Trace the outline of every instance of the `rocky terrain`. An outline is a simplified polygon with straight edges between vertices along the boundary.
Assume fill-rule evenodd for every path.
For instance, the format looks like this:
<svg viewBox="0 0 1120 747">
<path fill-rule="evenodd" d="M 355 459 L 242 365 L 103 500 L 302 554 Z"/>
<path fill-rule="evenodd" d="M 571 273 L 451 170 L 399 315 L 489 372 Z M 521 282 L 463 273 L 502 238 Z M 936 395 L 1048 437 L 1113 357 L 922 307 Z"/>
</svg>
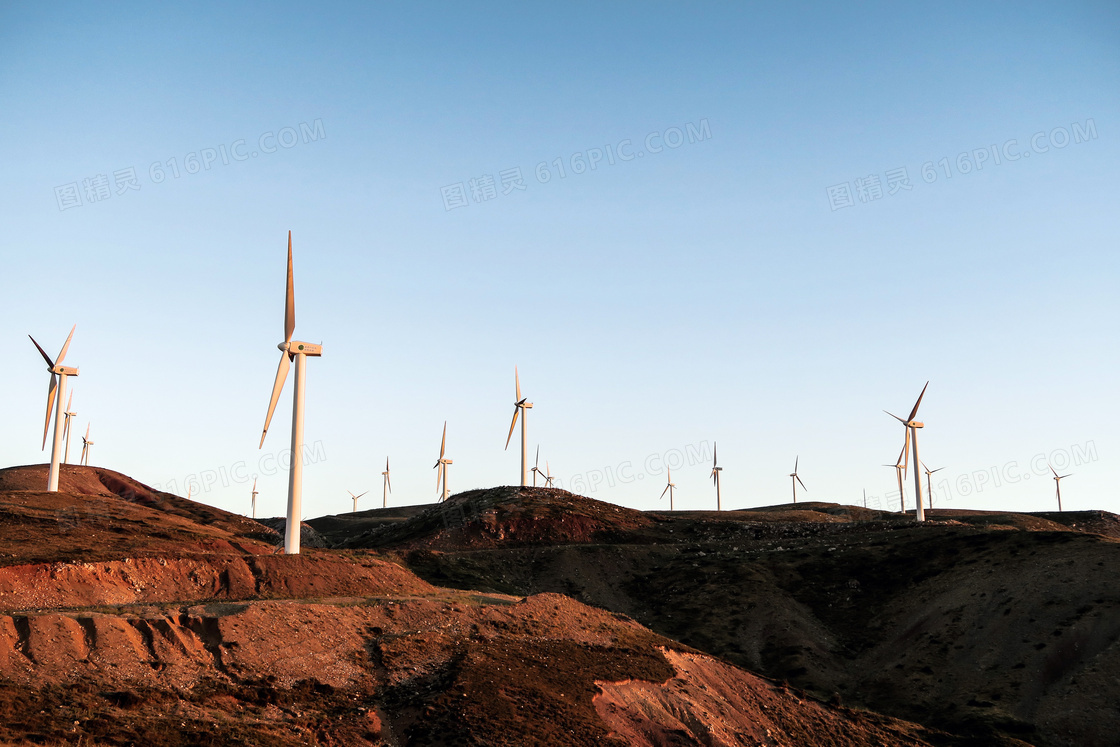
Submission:
<svg viewBox="0 0 1120 747">
<path fill-rule="evenodd" d="M 41 465 L 0 470 L 0 745 L 727 745 L 1111 745 L 1118 730 L 1120 586 L 1114 577 L 1120 522 L 1104 512 L 1028 515 L 938 511 L 920 528 L 898 515 L 820 503 L 726 512 L 638 512 L 551 489 L 503 488 L 459 494 L 445 504 L 375 510 L 306 522 L 321 546 L 290 557 L 276 552 L 282 522 L 257 522 L 158 491 L 108 469 L 65 466 L 58 494 L 42 492 L 47 470 Z"/>
</svg>

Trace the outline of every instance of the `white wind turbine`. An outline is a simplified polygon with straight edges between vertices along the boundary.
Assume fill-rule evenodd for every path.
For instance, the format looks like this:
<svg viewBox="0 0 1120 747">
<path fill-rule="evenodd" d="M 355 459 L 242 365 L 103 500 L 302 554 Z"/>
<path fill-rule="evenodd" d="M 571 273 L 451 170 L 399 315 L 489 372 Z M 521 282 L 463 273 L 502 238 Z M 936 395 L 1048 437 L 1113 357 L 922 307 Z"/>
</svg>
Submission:
<svg viewBox="0 0 1120 747">
<path fill-rule="evenodd" d="M 256 489 L 257 479 L 254 477 L 254 481 L 251 494 L 252 506 L 252 518 L 255 519 L 256 517 L 256 500 L 258 493 Z"/>
<path fill-rule="evenodd" d="M 718 466 L 717 444 L 713 444 L 713 465 L 711 475 L 715 485 L 717 496 L 717 511 L 721 511 L 720 474 L 723 468 Z"/>
<path fill-rule="evenodd" d="M 440 485 L 442 480 L 442 489 L 440 493 L 440 501 L 445 501 L 449 497 L 449 493 L 447 485 L 447 467 L 454 461 L 445 458 L 446 435 L 446 421 L 445 421 L 441 443 L 440 456 L 433 468 L 438 469 L 437 476 L 437 489 L 440 489 Z"/>
<path fill-rule="evenodd" d="M 546 460 L 545 482 L 544 487 L 552 487 L 553 482 L 553 478 L 550 473 L 550 469 L 548 461 Z"/>
<path fill-rule="evenodd" d="M 795 458 L 795 470 L 790 474 L 793 492 L 793 502 L 797 503 L 797 484 L 800 483 L 803 489 L 807 492 L 807 489 L 798 474 L 799 456 Z"/>
<path fill-rule="evenodd" d="M 919 407 L 929 382 L 927 381 L 919 397 L 915 403 L 907 419 L 903 419 L 884 410 L 889 415 L 902 423 L 906 427 L 909 437 L 906 446 L 912 448 L 915 464 L 920 465 L 919 459 L 917 430 L 924 427 L 924 423 L 915 420 Z M 916 499 L 916 521 L 925 521 L 923 505 L 920 499 L 920 470 L 915 468 L 914 487 Z"/>
<path fill-rule="evenodd" d="M 300 532 L 302 485 L 302 455 L 304 408 L 304 390 L 306 374 L 306 360 L 308 356 L 321 357 L 322 345 L 291 340 L 295 326 L 295 309 L 291 234 L 289 230 L 288 241 L 288 254 L 284 328 L 285 340 L 277 346 L 282 352 L 259 448 L 262 448 L 273 413 L 284 384 L 292 359 L 295 359 L 296 367 L 294 389 L 291 460 L 284 546 L 286 554 L 298 554 L 300 549 Z"/>
<path fill-rule="evenodd" d="M 71 390 L 66 408 L 63 414 L 65 418 L 63 432 L 63 436 L 65 440 L 65 447 L 63 460 L 62 464 L 68 464 L 70 441 L 70 431 L 71 419 L 79 413 L 71 411 L 73 395 L 73 391 Z"/>
<path fill-rule="evenodd" d="M 668 492 L 670 499 L 670 511 L 674 510 L 673 504 L 675 484 L 672 483 L 671 478 L 671 470 L 667 470 L 667 484 L 659 499 L 664 497 L 665 493 Z"/>
<path fill-rule="evenodd" d="M 88 460 L 92 445 L 95 443 L 89 438 L 90 424 L 87 422 L 87 430 L 85 434 L 82 438 L 83 444 L 81 455 L 81 464 L 88 467 Z"/>
<path fill-rule="evenodd" d="M 351 492 L 352 491 L 347 491 L 352 498 L 353 502 L 353 508 L 352 512 L 356 514 L 357 508 L 357 503 L 358 499 L 368 493 L 368 490 L 360 494 L 356 495 Z"/>
<path fill-rule="evenodd" d="M 905 443 L 904 448 L 900 452 L 899 457 L 893 465 L 888 464 L 882 466 L 890 467 L 896 470 L 896 475 L 898 483 L 900 498 L 900 513 L 905 513 L 905 506 L 903 484 L 903 475 L 907 468 L 907 464 L 904 460 L 908 455 L 908 449 Z"/>
<path fill-rule="evenodd" d="M 537 487 L 537 476 L 545 474 L 539 468 L 539 444 L 536 451 L 535 465 L 530 469 L 533 474 L 533 487 Z"/>
<path fill-rule="evenodd" d="M 927 477 L 927 495 L 928 509 L 932 512 L 932 499 L 931 476 L 932 474 L 945 468 L 943 467 L 931 470 L 923 462 L 921 465 Z"/>
<path fill-rule="evenodd" d="M 50 357 L 33 338 L 29 337 L 46 362 L 51 376 L 49 387 L 42 449 L 45 449 L 47 434 L 50 426 L 51 416 L 57 400 L 57 411 L 53 436 L 51 460 L 48 478 L 48 492 L 57 492 L 62 451 L 62 422 L 64 410 L 62 404 L 66 388 L 67 377 L 79 375 L 79 369 L 75 367 L 67 367 L 62 365 L 76 327 L 74 324 L 56 361 L 52 361 Z"/>
<path fill-rule="evenodd" d="M 1053 473 L 1056 486 L 1056 492 L 1059 512 L 1062 512 L 1062 508 L 1060 490 L 1060 480 L 1072 475 L 1072 473 L 1059 476 L 1052 466 L 1048 462 L 1048 466 Z"/>
<path fill-rule="evenodd" d="M 386 470 L 381 473 L 383 477 L 383 508 L 387 508 L 387 494 L 392 492 L 391 491 L 389 460 L 387 456 L 386 465 Z"/>
<path fill-rule="evenodd" d="M 527 485 L 526 463 L 527 459 L 526 432 L 526 423 L 527 415 L 524 411 L 533 407 L 533 403 L 527 401 L 527 397 L 522 399 L 517 368 L 515 365 L 515 382 L 516 390 L 515 409 L 505 448 L 507 449 L 520 414 L 522 423 L 521 432 L 521 456 L 520 485 L 523 487 Z"/>
</svg>

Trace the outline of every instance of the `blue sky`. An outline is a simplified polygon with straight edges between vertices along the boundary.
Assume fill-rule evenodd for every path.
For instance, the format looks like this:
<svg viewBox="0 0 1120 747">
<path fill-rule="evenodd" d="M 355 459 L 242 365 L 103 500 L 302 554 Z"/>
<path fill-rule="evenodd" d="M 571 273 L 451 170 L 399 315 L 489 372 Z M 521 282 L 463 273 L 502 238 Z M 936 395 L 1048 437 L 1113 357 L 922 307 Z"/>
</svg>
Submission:
<svg viewBox="0 0 1120 747">
<path fill-rule="evenodd" d="M 46 373 L 27 333 L 53 353 L 78 323 L 68 362 L 82 369 L 74 385 L 78 430 L 91 421 L 95 463 L 180 492 L 193 474 L 196 498 L 229 510 L 248 511 L 249 475 L 259 475 L 261 514 L 282 514 L 288 477 L 272 463 L 287 446 L 291 381 L 262 451 L 257 448 L 281 339 L 286 231 L 294 232 L 298 338 L 324 343 L 324 357 L 309 361 L 305 514 L 348 511 L 348 490 L 378 493 L 385 455 L 390 456 L 397 504 L 433 501 L 440 428 L 447 419 L 452 491 L 517 482 L 518 452 L 502 450 L 512 411 L 514 365 L 532 402 L 529 440 L 567 487 L 633 508 L 655 508 L 671 462 L 679 508 L 715 507 L 704 454 L 718 441 L 726 508 L 785 502 L 795 456 L 811 499 L 890 506 L 902 429 L 881 410 L 907 411 L 926 380 L 921 456 L 937 472 L 935 504 L 1038 511 L 1053 507 L 1053 482 L 1036 472 L 1048 459 L 1076 474 L 1062 484 L 1065 507 L 1120 510 L 1116 380 L 1120 13 L 1115 4 L 778 6 L 570 4 L 554 9 L 426 4 L 113 6 L 0 7 L 0 139 L 6 179 L 0 180 L 0 320 L 8 349 L 0 446 L 4 465 L 39 462 Z M 501 183 L 516 168 L 524 190 Z"/>
</svg>

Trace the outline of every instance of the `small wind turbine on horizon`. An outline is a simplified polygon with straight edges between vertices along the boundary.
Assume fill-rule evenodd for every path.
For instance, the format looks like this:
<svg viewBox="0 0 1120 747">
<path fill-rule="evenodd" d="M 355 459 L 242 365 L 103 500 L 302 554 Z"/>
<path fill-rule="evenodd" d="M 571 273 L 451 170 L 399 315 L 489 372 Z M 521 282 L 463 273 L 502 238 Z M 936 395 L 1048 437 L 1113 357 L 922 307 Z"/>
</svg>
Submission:
<svg viewBox="0 0 1120 747">
<path fill-rule="evenodd" d="M 888 464 L 882 466 L 890 467 L 896 470 L 896 475 L 898 483 L 900 498 L 900 513 L 905 513 L 905 507 L 903 481 L 903 475 L 907 468 L 907 464 L 904 460 L 908 454 L 907 446 L 904 444 L 903 450 L 901 450 L 898 458 L 894 464 Z"/>
<path fill-rule="evenodd" d="M 64 417 L 64 410 L 62 404 L 66 391 L 67 377 L 79 375 L 78 367 L 67 367 L 62 365 L 76 327 L 74 324 L 56 361 L 52 360 L 39 344 L 29 334 L 29 337 L 44 359 L 51 375 L 49 386 L 42 449 L 45 449 L 52 413 L 57 401 L 57 407 L 47 488 L 47 492 L 57 492 L 62 452 L 62 421 Z"/>
<path fill-rule="evenodd" d="M 63 432 L 63 436 L 65 440 L 65 449 L 62 464 L 68 464 L 69 451 L 70 445 L 70 431 L 71 419 L 79 413 L 71 411 L 73 395 L 73 391 L 71 390 L 66 408 L 63 414 L 65 418 Z"/>
<path fill-rule="evenodd" d="M 387 508 L 387 494 L 392 492 L 391 490 L 389 460 L 387 456 L 386 463 L 386 467 L 385 471 L 381 473 L 383 477 L 383 508 Z"/>
<path fill-rule="evenodd" d="M 255 477 L 254 481 L 251 494 L 252 518 L 255 519 L 256 517 L 256 500 L 258 493 L 256 488 L 257 480 Z"/>
<path fill-rule="evenodd" d="M 515 409 L 505 448 L 507 450 L 520 414 L 521 417 L 521 453 L 520 486 L 527 486 L 527 476 L 526 467 L 527 459 L 526 426 L 527 413 L 523 411 L 533 408 L 533 404 L 521 396 L 521 392 L 517 367 L 515 366 L 515 388 L 516 395 L 514 405 Z"/>
<path fill-rule="evenodd" d="M 713 465 L 711 475 L 715 485 L 717 497 L 717 511 L 721 511 L 721 497 L 720 474 L 723 468 L 718 466 L 718 457 L 717 448 L 718 444 L 713 443 Z"/>
<path fill-rule="evenodd" d="M 80 463 L 84 466 L 88 466 L 88 461 L 92 446 L 95 443 L 89 438 L 90 424 L 87 422 L 87 429 L 85 434 L 82 438 L 83 444 Z"/>
<path fill-rule="evenodd" d="M 929 382 L 927 381 L 912 409 L 907 419 L 903 419 L 885 410 L 886 413 L 900 422 L 906 427 L 909 436 L 907 447 L 912 448 L 915 465 L 920 465 L 918 447 L 917 430 L 924 427 L 924 423 L 915 420 L 920 405 Z M 916 521 L 921 522 L 925 520 L 923 506 L 920 497 L 920 471 L 915 468 L 914 487 L 916 499 Z"/>
<path fill-rule="evenodd" d="M 921 465 L 927 477 L 927 495 L 928 509 L 932 512 L 932 498 L 931 475 L 937 471 L 941 471 L 944 467 L 931 470 L 922 461 Z"/>
<path fill-rule="evenodd" d="M 356 495 L 351 492 L 352 491 L 347 491 L 352 498 L 353 502 L 353 508 L 352 513 L 356 513 L 357 509 L 357 503 L 358 499 L 368 493 L 368 490 L 360 494 Z"/>
<path fill-rule="evenodd" d="M 1055 477 L 1052 478 L 1055 480 L 1057 500 L 1058 504 L 1059 512 L 1062 512 L 1062 508 L 1060 490 L 1060 480 L 1072 475 L 1072 473 L 1059 476 L 1052 466 L 1048 462 L 1048 466 Z"/>
<path fill-rule="evenodd" d="M 668 492 L 670 499 L 670 511 L 674 510 L 674 494 L 675 484 L 672 483 L 671 478 L 671 470 L 667 469 L 667 484 L 659 499 L 664 497 L 665 493 Z"/>
<path fill-rule="evenodd" d="M 533 487 L 537 487 L 537 477 L 539 474 L 543 474 L 539 467 L 539 444 L 536 451 L 536 456 L 534 466 L 530 469 L 533 474 Z"/>
<path fill-rule="evenodd" d="M 295 307 L 291 231 L 289 230 L 286 291 L 285 296 L 284 341 L 277 346 L 282 353 L 271 397 L 259 447 L 262 448 L 277 402 L 283 388 L 291 362 L 294 357 L 296 365 L 293 400 L 293 419 L 289 487 L 284 544 L 285 554 L 299 554 L 302 487 L 304 404 L 304 394 L 306 374 L 306 360 L 308 356 L 318 357 L 322 356 L 322 346 L 310 343 L 291 340 L 295 327 Z"/>
<path fill-rule="evenodd" d="M 795 458 L 795 470 L 790 474 L 793 492 L 793 502 L 797 504 L 797 484 L 800 483 L 803 489 L 807 492 L 807 489 L 798 474 L 799 456 Z"/>
<path fill-rule="evenodd" d="M 445 501 L 449 497 L 449 493 L 447 485 L 447 467 L 454 461 L 445 458 L 446 436 L 446 421 L 445 421 L 441 443 L 440 456 L 433 468 L 438 469 L 437 476 L 437 489 L 440 489 L 440 485 L 442 480 L 442 486 L 439 501 Z"/>
<path fill-rule="evenodd" d="M 553 481 L 553 477 L 551 476 L 549 464 L 548 460 L 546 460 L 545 482 L 544 487 L 552 487 Z"/>
</svg>

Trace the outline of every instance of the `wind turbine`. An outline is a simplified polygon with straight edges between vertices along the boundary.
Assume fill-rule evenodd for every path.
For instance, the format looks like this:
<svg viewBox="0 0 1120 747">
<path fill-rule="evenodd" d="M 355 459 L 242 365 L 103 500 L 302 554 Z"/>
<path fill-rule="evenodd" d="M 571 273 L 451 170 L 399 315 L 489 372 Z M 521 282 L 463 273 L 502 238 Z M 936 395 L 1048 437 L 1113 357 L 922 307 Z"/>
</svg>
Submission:
<svg viewBox="0 0 1120 747">
<path fill-rule="evenodd" d="M 389 460 L 387 456 L 386 465 L 386 470 L 381 473 L 383 476 L 383 508 L 387 508 L 387 494 L 392 492 L 391 491 Z"/>
<path fill-rule="evenodd" d="M 439 489 L 442 480 L 442 489 L 440 493 L 440 501 L 445 501 L 449 496 L 449 492 L 447 486 L 447 467 L 454 461 L 445 458 L 446 435 L 446 422 L 445 420 L 441 445 L 440 456 L 433 468 L 438 469 L 437 474 L 437 489 Z"/>
<path fill-rule="evenodd" d="M 252 518 L 255 519 L 256 511 L 256 498 L 258 494 L 256 487 L 257 480 L 255 477 L 252 490 Z"/>
<path fill-rule="evenodd" d="M 673 511 L 673 502 L 675 485 L 671 481 L 671 470 L 667 470 L 667 485 L 660 497 L 662 499 L 667 491 L 669 493 L 670 501 L 670 510 Z"/>
<path fill-rule="evenodd" d="M 929 510 L 932 511 L 932 500 L 931 477 L 932 474 L 945 468 L 944 467 L 931 470 L 923 462 L 921 465 L 927 477 L 927 497 Z"/>
<path fill-rule="evenodd" d="M 1048 466 L 1051 470 L 1054 476 L 1053 479 L 1055 480 L 1057 497 L 1059 512 L 1062 511 L 1060 488 L 1060 480 L 1072 475 L 1072 473 L 1059 476 L 1052 466 L 1048 462 Z"/>
<path fill-rule="evenodd" d="M 790 474 L 793 491 L 793 502 L 797 503 L 797 484 L 800 483 L 803 489 L 807 491 L 807 489 L 801 480 L 797 472 L 799 460 L 799 456 L 795 458 L 795 470 Z"/>
<path fill-rule="evenodd" d="M 919 407 L 929 382 L 927 381 L 907 419 L 903 419 L 884 410 L 888 414 L 903 424 L 907 429 L 909 437 L 908 445 L 912 446 L 914 460 L 916 465 L 920 464 L 919 458 L 917 433 L 918 429 L 924 427 L 924 423 L 915 420 Z M 920 471 L 915 469 L 914 485 L 916 500 L 916 520 L 920 522 L 925 520 L 923 507 L 920 497 Z"/>
<path fill-rule="evenodd" d="M 353 513 L 356 513 L 357 507 L 357 500 L 361 497 L 368 493 L 368 490 L 360 494 L 356 495 L 351 492 L 352 491 L 347 491 L 351 496 L 353 500 Z"/>
<path fill-rule="evenodd" d="M 284 328 L 285 338 L 278 346 L 282 353 L 270 401 L 259 448 L 262 448 L 273 413 L 293 358 L 296 364 L 294 391 L 290 473 L 284 545 L 285 554 L 298 554 L 300 549 L 300 530 L 302 487 L 302 458 L 304 407 L 304 390 L 306 375 L 306 360 L 308 356 L 318 357 L 322 356 L 322 345 L 291 340 L 295 327 L 295 308 L 291 232 L 288 233 L 288 254 Z"/>
<path fill-rule="evenodd" d="M 551 487 L 553 482 L 553 478 L 550 473 L 550 469 L 548 461 L 546 459 L 545 483 L 544 487 Z"/>
<path fill-rule="evenodd" d="M 91 452 L 91 448 L 94 443 L 89 437 L 90 424 L 87 422 L 87 430 L 85 434 L 82 438 L 83 444 L 80 461 L 83 466 L 88 466 L 89 453 Z"/>
<path fill-rule="evenodd" d="M 713 443 L 713 465 L 711 473 L 711 476 L 715 484 L 717 496 L 717 511 L 721 510 L 720 474 L 722 468 L 718 466 L 717 449 L 717 444 Z"/>
<path fill-rule="evenodd" d="M 77 376 L 80 370 L 75 367 L 67 367 L 62 365 L 76 327 L 74 324 L 56 361 L 52 361 L 50 357 L 34 339 L 29 336 L 35 346 L 46 361 L 51 377 L 49 384 L 42 450 L 45 446 L 53 409 L 57 399 L 57 411 L 53 436 L 51 460 L 48 479 L 48 492 L 57 492 L 59 477 L 61 452 L 62 424 L 61 416 L 65 413 L 62 406 L 68 376 Z"/>
<path fill-rule="evenodd" d="M 63 436 L 65 440 L 65 449 L 64 453 L 63 464 L 68 464 L 69 449 L 70 443 L 70 431 L 71 419 L 79 413 L 71 411 L 73 395 L 73 391 L 71 390 L 66 408 L 63 414 L 65 418 L 63 432 Z"/>
<path fill-rule="evenodd" d="M 884 465 L 883 466 L 895 468 L 896 472 L 900 496 L 900 513 L 905 513 L 905 508 L 903 484 L 903 472 L 907 469 L 907 465 L 904 460 L 908 454 L 908 449 L 905 443 L 904 447 L 901 451 L 896 463 Z"/>
<path fill-rule="evenodd" d="M 543 474 L 541 470 L 539 470 L 539 444 L 536 451 L 535 465 L 530 469 L 533 474 L 533 487 L 537 487 L 537 478 L 538 474 Z"/>
<path fill-rule="evenodd" d="M 516 390 L 515 409 L 505 448 L 507 450 L 520 413 L 522 422 L 521 433 L 521 458 L 520 485 L 523 487 L 527 485 L 526 468 L 527 451 L 526 440 L 526 423 L 527 413 L 522 412 L 533 407 L 533 403 L 527 401 L 527 397 L 522 399 L 517 368 L 515 365 L 515 382 Z"/>
</svg>

